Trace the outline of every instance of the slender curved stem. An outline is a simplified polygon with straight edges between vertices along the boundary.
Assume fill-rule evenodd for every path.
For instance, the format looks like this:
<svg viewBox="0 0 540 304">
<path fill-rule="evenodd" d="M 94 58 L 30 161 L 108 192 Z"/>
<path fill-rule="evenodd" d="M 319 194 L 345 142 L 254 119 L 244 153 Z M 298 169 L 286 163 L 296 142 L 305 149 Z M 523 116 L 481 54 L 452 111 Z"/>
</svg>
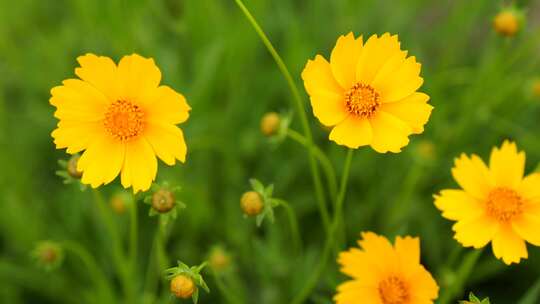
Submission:
<svg viewBox="0 0 540 304">
<path fill-rule="evenodd" d="M 114 294 L 111 288 L 110 282 L 107 277 L 98 264 L 92 255 L 83 247 L 79 244 L 75 242 L 69 241 L 62 242 L 62 247 L 68 252 L 70 252 L 76 256 L 81 260 L 95 284 L 96 288 L 103 291 L 106 298 L 106 303 L 115 303 L 116 299 L 114 298 Z"/>
<path fill-rule="evenodd" d="M 137 200 L 134 194 L 132 198 L 132 203 L 130 207 L 130 239 L 129 252 L 131 272 L 132 276 L 136 276 L 137 261 L 138 231 L 138 211 Z"/>
<path fill-rule="evenodd" d="M 112 217 L 99 190 L 95 189 L 93 191 L 94 198 L 101 218 L 104 222 L 108 231 L 108 235 L 110 236 L 111 240 L 113 260 L 123 288 L 125 297 L 125 303 L 127 304 L 134 303 L 134 288 L 132 284 L 133 278 L 130 277 L 129 270 L 129 265 L 127 264 L 122 251 L 122 240 L 120 237 L 117 226 Z"/>
<path fill-rule="evenodd" d="M 462 291 L 464 286 L 472 271 L 483 251 L 484 250 L 473 250 L 472 252 L 468 253 L 462 261 L 462 262 L 456 273 L 456 278 L 454 283 L 442 292 L 439 302 L 439 304 L 448 304 L 452 302 L 457 295 Z"/>
<path fill-rule="evenodd" d="M 302 251 L 302 242 L 298 226 L 298 223 L 296 215 L 294 210 L 288 203 L 284 201 L 280 201 L 281 206 L 283 206 L 286 210 L 290 226 L 291 231 L 291 235 L 296 252 L 299 253 Z"/>
<path fill-rule="evenodd" d="M 144 286 L 145 294 L 156 295 L 161 275 L 164 270 L 169 267 L 164 247 L 165 247 L 165 237 L 167 228 L 159 217 L 155 230 L 152 245 L 149 261 L 146 272 Z"/>
<path fill-rule="evenodd" d="M 278 67 L 288 84 L 290 90 L 293 96 L 294 104 L 301 121 L 305 137 L 310 146 L 313 144 L 312 135 L 302 99 L 298 89 L 287 67 L 275 49 L 265 33 L 247 8 L 241 0 L 234 0 L 258 35 L 276 63 Z M 308 149 L 309 162 L 319 209 L 323 223 L 326 232 L 328 232 L 330 221 L 329 213 L 324 195 L 319 169 L 316 163 L 313 149 Z"/>
<path fill-rule="evenodd" d="M 336 176 L 335 171 L 330 161 L 324 152 L 317 147 L 316 145 L 312 144 L 310 145 L 304 136 L 294 130 L 288 129 L 287 132 L 287 136 L 293 140 L 304 146 L 308 149 L 313 149 L 314 154 L 322 168 L 325 173 L 331 197 L 336 198 L 337 196 L 337 180 Z"/>
<path fill-rule="evenodd" d="M 336 240 L 335 235 L 341 225 L 343 225 L 343 219 L 342 212 L 344 200 L 347 189 L 348 180 L 352 161 L 353 151 L 355 150 L 349 149 L 346 158 L 341 180 L 339 193 L 336 202 L 336 208 L 331 226 L 328 234 L 327 235 L 322 255 L 316 268 L 311 277 L 306 282 L 306 283 L 299 293 L 295 296 L 292 302 L 294 304 L 300 304 L 304 302 L 316 285 L 325 268 L 335 241 Z"/>
<path fill-rule="evenodd" d="M 239 304 L 244 302 L 240 300 L 238 296 L 233 293 L 224 283 L 221 275 L 217 273 L 214 273 L 215 282 L 218 289 L 225 299 L 226 302 L 230 304 Z"/>
</svg>

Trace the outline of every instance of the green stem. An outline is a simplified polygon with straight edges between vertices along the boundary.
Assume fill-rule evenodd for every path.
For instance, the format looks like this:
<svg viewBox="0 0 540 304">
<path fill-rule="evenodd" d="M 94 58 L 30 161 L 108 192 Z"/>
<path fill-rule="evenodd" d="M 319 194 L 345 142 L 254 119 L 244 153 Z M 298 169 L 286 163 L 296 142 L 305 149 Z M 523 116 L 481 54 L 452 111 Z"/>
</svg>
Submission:
<svg viewBox="0 0 540 304">
<path fill-rule="evenodd" d="M 137 258 L 138 230 L 138 211 L 137 200 L 134 194 L 133 196 L 132 201 L 130 208 L 130 240 L 129 245 L 130 243 L 129 249 L 130 265 L 131 269 L 130 269 L 132 276 L 136 277 L 137 262 Z"/>
<path fill-rule="evenodd" d="M 116 301 L 109 281 L 107 277 L 97 263 L 93 256 L 83 247 L 79 244 L 75 242 L 69 241 L 62 242 L 62 247 L 68 252 L 70 252 L 79 258 L 82 262 L 86 268 L 97 289 L 103 292 L 104 298 L 105 296 L 106 303 L 115 303 Z"/>
<path fill-rule="evenodd" d="M 322 168 L 325 173 L 327 181 L 329 188 L 330 196 L 334 198 L 337 197 L 337 180 L 335 172 L 333 167 L 330 161 L 324 152 L 317 147 L 316 145 L 312 144 L 310 145 L 304 136 L 294 130 L 288 129 L 287 132 L 287 136 L 298 143 L 302 145 L 308 149 L 313 149 L 314 154 Z"/>
<path fill-rule="evenodd" d="M 113 260 L 123 288 L 125 297 L 125 303 L 130 304 L 135 303 L 134 299 L 134 289 L 131 282 L 136 278 L 131 278 L 129 272 L 129 265 L 127 264 L 122 251 L 122 242 L 116 225 L 111 215 L 99 190 L 95 189 L 93 191 L 94 199 L 98 208 L 99 213 L 102 220 L 105 224 L 108 231 L 111 241 Z"/>
<path fill-rule="evenodd" d="M 482 253 L 482 250 L 472 250 L 463 260 L 461 264 L 456 273 L 456 278 L 453 284 L 443 291 L 438 304 L 448 304 L 452 302 L 459 294 L 462 290 L 474 267 Z"/>
<path fill-rule="evenodd" d="M 230 304 L 239 304 L 244 302 L 240 300 L 238 296 L 233 293 L 224 283 L 220 274 L 214 273 L 215 283 L 218 289 L 225 299 L 226 302 Z"/>
<path fill-rule="evenodd" d="M 299 114 L 305 137 L 310 146 L 313 144 L 312 135 L 302 99 L 298 89 L 287 67 L 260 26 L 247 8 L 241 0 L 235 0 L 236 3 L 254 29 L 273 58 L 282 74 L 287 82 L 294 99 L 297 112 Z M 315 188 L 316 197 L 324 228 L 328 233 L 330 220 L 326 202 L 324 196 L 319 169 L 315 160 L 313 149 L 308 149 L 309 162 L 313 181 Z"/>
<path fill-rule="evenodd" d="M 299 231 L 297 218 L 294 210 L 287 202 L 283 201 L 281 201 L 281 206 L 283 206 L 286 210 L 290 226 L 291 231 L 291 235 L 294 245 L 296 252 L 299 253 L 302 251 L 302 242 L 301 237 Z"/>
<path fill-rule="evenodd" d="M 339 193 L 336 202 L 336 208 L 333 219 L 332 224 L 328 233 L 326 239 L 322 255 L 316 268 L 311 277 L 307 280 L 305 285 L 292 301 L 293 304 L 299 304 L 303 303 L 315 287 L 326 266 L 328 260 L 331 253 L 331 250 L 334 245 L 336 233 L 343 223 L 343 219 L 342 212 L 344 200 L 347 189 L 349 174 L 352 161 L 353 149 L 349 149 L 346 158 L 340 185 Z"/>
</svg>

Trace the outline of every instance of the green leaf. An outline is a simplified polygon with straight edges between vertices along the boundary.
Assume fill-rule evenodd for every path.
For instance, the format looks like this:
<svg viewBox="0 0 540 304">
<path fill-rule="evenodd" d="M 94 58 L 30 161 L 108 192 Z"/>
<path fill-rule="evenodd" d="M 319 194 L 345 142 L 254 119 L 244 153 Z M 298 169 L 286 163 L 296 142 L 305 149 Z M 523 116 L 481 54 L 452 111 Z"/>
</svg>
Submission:
<svg viewBox="0 0 540 304">
<path fill-rule="evenodd" d="M 199 291 L 200 290 L 196 289 L 193 294 L 192 297 L 193 303 L 196 304 L 197 304 L 199 296 Z"/>
<path fill-rule="evenodd" d="M 537 280 L 525 293 L 520 299 L 517 303 L 520 304 L 535 304 L 539 302 L 540 296 L 540 279 L 537 279 Z"/>
<path fill-rule="evenodd" d="M 274 187 L 274 186 L 275 185 L 271 184 L 265 189 L 264 193 L 266 197 L 267 198 L 271 198 L 273 193 Z"/>
<path fill-rule="evenodd" d="M 264 194 L 265 192 L 265 188 L 263 184 L 258 180 L 254 178 L 251 178 L 249 181 L 253 190 L 261 194 Z"/>
</svg>

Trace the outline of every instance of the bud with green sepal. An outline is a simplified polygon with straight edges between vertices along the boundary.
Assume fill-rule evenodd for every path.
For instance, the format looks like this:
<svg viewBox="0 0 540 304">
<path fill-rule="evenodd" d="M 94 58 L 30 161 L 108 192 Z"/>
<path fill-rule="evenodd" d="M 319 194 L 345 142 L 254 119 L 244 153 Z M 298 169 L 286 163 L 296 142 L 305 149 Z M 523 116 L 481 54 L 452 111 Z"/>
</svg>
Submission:
<svg viewBox="0 0 540 304">
<path fill-rule="evenodd" d="M 181 187 L 177 186 L 171 186 L 168 182 L 164 182 L 160 184 L 153 184 L 151 188 L 150 195 L 146 196 L 144 200 L 145 203 L 150 205 L 149 216 L 160 216 L 163 224 L 166 225 L 169 220 L 173 220 L 177 217 L 179 209 L 187 208 L 185 204 L 177 199 L 178 194 L 180 193 Z"/>
<path fill-rule="evenodd" d="M 256 216 L 256 222 L 257 226 L 260 226 L 265 218 L 269 218 L 270 222 L 274 222 L 274 209 L 286 201 L 278 199 L 272 197 L 274 187 L 272 183 L 271 185 L 265 187 L 259 180 L 253 178 L 249 180 L 249 181 L 253 191 L 246 192 L 242 198 L 241 205 L 243 210 L 246 215 L 253 215 L 248 213 L 246 209 L 245 199 L 247 194 L 257 194 L 262 204 L 261 208 L 259 212 L 252 216 Z"/>
<path fill-rule="evenodd" d="M 211 292 L 200 273 L 207 263 L 207 261 L 197 266 L 190 267 L 178 260 L 178 266 L 176 267 L 170 268 L 165 271 L 167 279 L 171 281 L 170 286 L 170 290 L 176 297 L 185 299 L 191 297 L 195 304 L 198 302 L 199 294 L 199 288 L 203 289 L 207 292 Z"/>
<path fill-rule="evenodd" d="M 478 299 L 472 292 L 469 295 L 469 300 L 467 301 L 460 301 L 459 304 L 490 304 L 490 302 L 489 298 L 486 298 L 482 300 Z"/>
<path fill-rule="evenodd" d="M 37 265 L 47 271 L 51 271 L 56 269 L 62 264 L 64 257 L 64 252 L 62 247 L 58 244 L 52 241 L 40 241 L 36 246 L 31 255 Z"/>
<path fill-rule="evenodd" d="M 261 132 L 270 139 L 271 144 L 278 144 L 286 138 L 287 134 L 292 118 L 291 112 L 280 113 L 270 112 L 265 114 L 261 120 Z"/>
<path fill-rule="evenodd" d="M 79 185 L 81 191 L 85 191 L 86 187 L 87 186 L 80 182 L 83 173 L 77 169 L 77 164 L 80 157 L 78 154 L 73 154 L 68 160 L 62 159 L 58 160 L 58 163 L 61 169 L 56 171 L 56 175 L 62 177 L 64 184 L 74 184 L 74 183 Z"/>
</svg>

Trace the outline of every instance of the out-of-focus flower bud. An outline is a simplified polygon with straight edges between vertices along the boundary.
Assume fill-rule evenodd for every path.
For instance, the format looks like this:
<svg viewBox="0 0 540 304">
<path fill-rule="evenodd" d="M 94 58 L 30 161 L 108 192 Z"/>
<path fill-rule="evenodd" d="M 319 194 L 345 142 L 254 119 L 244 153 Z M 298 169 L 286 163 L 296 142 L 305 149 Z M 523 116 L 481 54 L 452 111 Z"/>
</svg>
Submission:
<svg viewBox="0 0 540 304">
<path fill-rule="evenodd" d="M 262 117 L 260 125 L 261 131 L 265 136 L 271 136 L 276 134 L 279 130 L 281 120 L 279 114 L 274 112 L 271 112 L 267 113 Z"/>
<path fill-rule="evenodd" d="M 249 216 L 255 216 L 259 214 L 260 214 L 263 209 L 264 205 L 262 200 L 260 196 L 257 192 L 253 191 L 248 191 L 243 194 L 240 202 L 241 208 L 244 213 L 245 214 Z"/>
</svg>

